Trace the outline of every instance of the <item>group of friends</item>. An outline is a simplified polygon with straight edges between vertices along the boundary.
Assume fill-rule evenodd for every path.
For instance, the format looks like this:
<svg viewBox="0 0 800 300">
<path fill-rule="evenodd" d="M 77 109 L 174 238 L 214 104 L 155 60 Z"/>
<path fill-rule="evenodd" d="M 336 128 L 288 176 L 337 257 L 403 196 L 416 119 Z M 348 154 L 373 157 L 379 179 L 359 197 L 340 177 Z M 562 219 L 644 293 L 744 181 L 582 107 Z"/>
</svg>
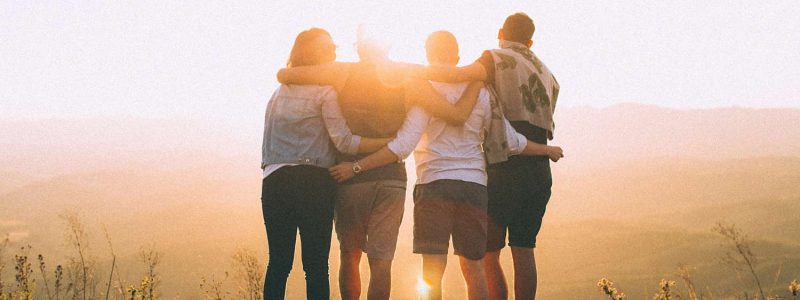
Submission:
<svg viewBox="0 0 800 300">
<path fill-rule="evenodd" d="M 474 63 L 458 68 L 459 48 L 456 38 L 448 31 L 435 31 L 426 39 L 427 66 L 389 61 L 386 47 L 360 34 L 357 44 L 359 62 L 336 62 L 336 47 L 329 33 L 316 27 L 302 32 L 296 37 L 287 66 L 276 74 L 281 84 L 267 105 L 262 152 L 263 183 L 261 200 L 268 241 L 269 257 L 264 286 L 264 299 L 283 299 L 295 251 L 295 241 L 298 231 L 308 299 L 330 299 L 328 260 L 334 226 L 340 246 L 339 283 L 342 299 L 360 299 L 362 287 L 358 268 L 365 252 L 370 272 L 367 299 L 390 299 L 391 269 L 404 208 L 407 179 L 404 159 L 413 153 L 418 177 L 413 190 L 413 252 L 422 255 L 422 279 L 429 288 L 423 299 L 442 299 L 441 283 L 452 238 L 454 254 L 458 256 L 469 299 L 508 299 L 508 287 L 500 262 L 500 253 L 508 240 L 514 264 L 514 292 L 517 299 L 535 299 L 537 281 L 534 250 L 552 185 L 550 162 L 564 157 L 560 147 L 546 145 L 553 136 L 553 115 L 560 87 L 549 69 L 531 52 L 534 21 L 523 12 L 508 16 L 498 32 L 499 48 L 485 51 Z"/>
</svg>

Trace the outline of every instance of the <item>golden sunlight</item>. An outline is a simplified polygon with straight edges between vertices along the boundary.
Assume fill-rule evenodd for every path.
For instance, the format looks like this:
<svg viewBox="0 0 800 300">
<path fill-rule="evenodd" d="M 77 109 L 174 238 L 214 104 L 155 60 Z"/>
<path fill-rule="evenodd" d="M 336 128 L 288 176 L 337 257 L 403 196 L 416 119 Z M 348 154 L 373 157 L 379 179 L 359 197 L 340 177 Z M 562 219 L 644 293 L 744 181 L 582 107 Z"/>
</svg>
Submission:
<svg viewBox="0 0 800 300">
<path fill-rule="evenodd" d="M 419 276 L 417 282 L 416 288 L 418 296 L 418 299 L 426 299 L 427 296 L 430 290 L 430 287 L 421 276 Z"/>
<path fill-rule="evenodd" d="M 745 1 L 651 1 L 307 0 L 303 1 L 53 1 L 0 1 L 0 158 L 0 299 L 390 299 L 707 299 L 800 299 L 800 98 L 800 0 Z M 491 167 L 495 159 L 516 153 L 540 157 L 516 157 Z M 533 19 L 515 17 L 504 31 L 505 20 L 520 11 Z M 491 250 L 482 272 L 475 262 Z"/>
</svg>

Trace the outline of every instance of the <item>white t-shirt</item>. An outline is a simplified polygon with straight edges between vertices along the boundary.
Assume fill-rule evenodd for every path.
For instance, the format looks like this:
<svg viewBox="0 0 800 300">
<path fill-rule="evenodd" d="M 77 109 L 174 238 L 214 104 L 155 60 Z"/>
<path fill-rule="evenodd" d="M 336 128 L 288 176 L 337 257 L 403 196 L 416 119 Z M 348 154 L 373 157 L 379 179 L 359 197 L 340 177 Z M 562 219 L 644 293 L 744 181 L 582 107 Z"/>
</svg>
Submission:
<svg viewBox="0 0 800 300">
<path fill-rule="evenodd" d="M 485 131 L 491 121 L 491 105 L 488 91 L 483 89 L 480 93 L 476 104 L 471 114 L 463 126 L 455 126 L 447 124 L 444 120 L 429 116 L 422 108 L 415 106 L 411 108 L 404 123 L 394 139 L 386 146 L 400 158 L 406 158 L 413 150 L 416 163 L 417 184 L 423 184 L 442 179 L 451 179 L 472 182 L 483 185 L 487 185 L 486 162 L 481 147 Z M 456 103 L 466 89 L 469 83 L 459 83 L 455 84 L 431 82 L 434 88 L 451 103 Z M 509 145 L 510 154 L 515 155 L 521 153 L 527 144 L 527 140 L 523 135 L 516 132 L 506 119 L 506 139 Z"/>
</svg>

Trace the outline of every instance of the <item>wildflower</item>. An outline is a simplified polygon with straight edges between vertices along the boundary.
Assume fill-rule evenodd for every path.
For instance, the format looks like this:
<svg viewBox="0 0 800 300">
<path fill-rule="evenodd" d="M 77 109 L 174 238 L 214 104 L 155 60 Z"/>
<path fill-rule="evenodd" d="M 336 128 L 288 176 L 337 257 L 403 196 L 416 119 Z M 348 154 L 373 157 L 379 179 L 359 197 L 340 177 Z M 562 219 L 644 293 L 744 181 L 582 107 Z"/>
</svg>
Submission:
<svg viewBox="0 0 800 300">
<path fill-rule="evenodd" d="M 63 268 L 61 265 L 57 265 L 54 272 L 55 282 L 55 294 L 58 295 L 61 288 L 63 284 Z"/>
<path fill-rule="evenodd" d="M 653 300 L 668 300 L 672 299 L 671 289 L 675 286 L 675 281 L 668 280 L 664 279 L 662 279 L 659 284 L 660 288 L 659 292 L 653 297 Z"/>
<path fill-rule="evenodd" d="M 626 295 L 618 290 L 614 285 L 613 281 L 603 278 L 598 281 L 597 285 L 600 290 L 612 300 L 624 300 Z"/>
<path fill-rule="evenodd" d="M 797 280 L 793 280 L 790 285 L 789 288 L 790 291 L 793 296 L 797 296 L 800 295 L 800 282 Z"/>
</svg>

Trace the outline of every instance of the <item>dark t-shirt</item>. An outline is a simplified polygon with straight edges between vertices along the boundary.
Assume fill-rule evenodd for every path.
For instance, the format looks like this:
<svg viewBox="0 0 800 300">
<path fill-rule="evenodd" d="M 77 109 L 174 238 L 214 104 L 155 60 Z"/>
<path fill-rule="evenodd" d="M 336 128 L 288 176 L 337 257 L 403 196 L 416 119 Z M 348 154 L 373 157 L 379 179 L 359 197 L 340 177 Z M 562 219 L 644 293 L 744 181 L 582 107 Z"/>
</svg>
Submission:
<svg viewBox="0 0 800 300">
<path fill-rule="evenodd" d="M 388 138 L 394 136 L 402 125 L 406 117 L 406 113 L 403 87 L 388 87 L 381 82 L 375 64 L 360 62 L 352 65 L 344 86 L 338 95 L 338 101 L 348 126 L 354 134 L 369 138 Z M 370 181 L 394 179 L 406 181 L 407 177 L 404 163 L 392 163 L 364 172 L 345 182 L 345 184 L 350 184 Z M 368 154 L 348 155 L 339 153 L 338 161 L 355 161 L 368 156 Z"/>
</svg>

